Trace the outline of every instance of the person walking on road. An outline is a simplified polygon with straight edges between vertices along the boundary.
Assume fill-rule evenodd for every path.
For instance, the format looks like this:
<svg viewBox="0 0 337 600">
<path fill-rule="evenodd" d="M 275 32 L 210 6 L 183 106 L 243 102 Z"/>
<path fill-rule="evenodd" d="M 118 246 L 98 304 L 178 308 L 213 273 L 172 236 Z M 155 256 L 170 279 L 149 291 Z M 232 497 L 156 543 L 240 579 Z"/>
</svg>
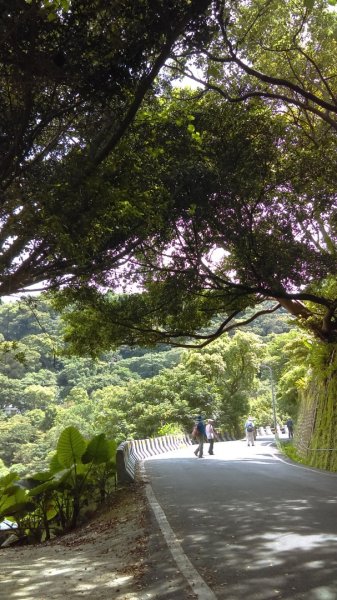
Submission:
<svg viewBox="0 0 337 600">
<path fill-rule="evenodd" d="M 291 439 L 293 438 L 293 420 L 290 418 L 288 418 L 287 422 L 286 420 L 286 425 L 288 429 L 288 438 Z"/>
<path fill-rule="evenodd" d="M 247 444 L 248 446 L 252 445 L 253 446 L 255 445 L 254 440 L 254 425 L 253 420 L 251 416 L 249 416 L 245 424 L 245 428 Z"/>
<path fill-rule="evenodd" d="M 206 422 L 206 437 L 209 444 L 208 454 L 213 455 L 214 453 L 213 449 L 214 445 L 215 437 L 215 431 L 213 425 L 214 421 L 212 419 L 208 419 Z"/>
<path fill-rule="evenodd" d="M 206 433 L 205 423 L 204 422 L 201 415 L 197 417 L 196 428 L 196 438 L 198 445 L 197 449 L 193 453 L 199 458 L 203 458 L 203 446 Z"/>
</svg>

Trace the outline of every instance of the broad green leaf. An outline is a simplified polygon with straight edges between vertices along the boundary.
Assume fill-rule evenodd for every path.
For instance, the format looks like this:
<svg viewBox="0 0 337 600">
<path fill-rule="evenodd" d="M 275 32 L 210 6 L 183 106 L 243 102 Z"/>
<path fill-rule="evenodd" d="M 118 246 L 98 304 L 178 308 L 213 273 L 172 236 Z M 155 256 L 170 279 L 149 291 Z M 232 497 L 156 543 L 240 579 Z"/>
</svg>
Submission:
<svg viewBox="0 0 337 600">
<path fill-rule="evenodd" d="M 53 479 L 56 486 L 63 485 L 68 489 L 72 489 L 78 480 L 82 478 L 87 474 L 88 470 L 88 466 L 81 463 L 77 463 L 76 466 L 74 465 L 67 469 L 65 469 L 54 474 Z"/>
<path fill-rule="evenodd" d="M 69 467 L 81 461 L 81 457 L 86 448 L 86 441 L 76 427 L 70 426 L 61 433 L 57 446 L 57 457 L 59 462 L 65 467 Z"/>
<path fill-rule="evenodd" d="M 13 472 L 14 473 L 9 473 L 0 479 L 0 490 L 1 488 L 3 489 L 10 485 L 12 482 L 19 479 L 19 477 L 17 473 Z"/>
<path fill-rule="evenodd" d="M 52 457 L 49 464 L 50 471 L 53 475 L 54 474 L 64 469 L 64 466 L 60 463 L 57 452 Z"/>
<path fill-rule="evenodd" d="M 100 464 L 108 461 L 114 456 L 115 450 L 109 443 L 104 434 L 103 433 L 94 437 L 89 443 L 85 452 L 82 457 L 82 462 L 85 464 L 92 462 L 96 464 Z"/>
<path fill-rule="evenodd" d="M 32 503 L 27 501 L 26 502 L 22 502 L 16 503 L 11 504 L 6 507 L 6 513 L 2 513 L 6 518 L 15 517 L 15 515 L 19 515 L 19 514 L 24 517 L 27 512 L 31 512 L 35 507 L 36 506 Z"/>
<path fill-rule="evenodd" d="M 29 478 L 32 480 L 37 483 L 34 484 L 37 485 L 42 482 L 45 482 L 51 479 L 53 475 L 54 474 L 50 471 L 44 471 L 42 472 L 35 473 Z"/>
<path fill-rule="evenodd" d="M 18 490 L 23 489 L 18 483 L 14 483 L 13 485 L 9 485 L 4 491 L 4 496 L 8 496 L 16 494 Z"/>
<path fill-rule="evenodd" d="M 65 469 L 57 471 L 53 476 L 53 481 L 54 479 L 55 484 L 63 483 L 72 476 L 73 472 L 73 469 L 71 468 L 67 469 Z"/>
<path fill-rule="evenodd" d="M 50 520 L 54 518 L 58 513 L 59 511 L 57 507 L 53 504 L 51 504 L 48 508 L 46 512 L 47 519 Z"/>
<path fill-rule="evenodd" d="M 32 497 L 36 496 L 47 490 L 52 490 L 56 488 L 58 484 L 58 482 L 53 479 L 43 483 L 40 485 L 38 485 L 33 488 L 29 490 L 29 496 Z"/>
<path fill-rule="evenodd" d="M 110 449 L 110 459 L 111 457 L 114 461 L 116 457 L 117 447 L 117 442 L 114 440 L 108 440 L 108 442 Z"/>
<path fill-rule="evenodd" d="M 27 478 L 23 478 L 21 479 L 17 482 L 18 486 L 26 490 L 30 490 L 39 485 L 39 483 L 34 481 L 32 478 L 28 477 Z"/>
<path fill-rule="evenodd" d="M 17 512 L 21 510 L 23 505 L 27 502 L 27 493 L 24 489 L 17 488 L 13 494 L 3 496 L 0 501 L 0 515 L 6 516 L 6 514 L 13 515 Z"/>
</svg>

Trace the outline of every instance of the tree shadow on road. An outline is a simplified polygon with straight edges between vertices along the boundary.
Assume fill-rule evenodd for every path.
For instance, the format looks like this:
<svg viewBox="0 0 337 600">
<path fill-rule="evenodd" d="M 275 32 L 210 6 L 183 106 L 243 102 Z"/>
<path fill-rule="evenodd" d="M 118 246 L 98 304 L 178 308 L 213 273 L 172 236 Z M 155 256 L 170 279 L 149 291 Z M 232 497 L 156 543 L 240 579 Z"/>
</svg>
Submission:
<svg viewBox="0 0 337 600">
<path fill-rule="evenodd" d="M 269 449 L 270 440 L 263 441 L 255 447 L 236 447 L 235 455 L 201 460 L 190 458 L 170 459 L 162 462 L 154 480 L 154 490 L 166 513 L 169 523 L 181 541 L 182 548 L 198 571 L 219 599 L 240 600 L 248 596 L 250 600 L 337 600 L 337 506 L 336 491 L 337 475 L 290 464 L 279 460 Z M 172 480 L 172 468 L 176 479 Z"/>
</svg>

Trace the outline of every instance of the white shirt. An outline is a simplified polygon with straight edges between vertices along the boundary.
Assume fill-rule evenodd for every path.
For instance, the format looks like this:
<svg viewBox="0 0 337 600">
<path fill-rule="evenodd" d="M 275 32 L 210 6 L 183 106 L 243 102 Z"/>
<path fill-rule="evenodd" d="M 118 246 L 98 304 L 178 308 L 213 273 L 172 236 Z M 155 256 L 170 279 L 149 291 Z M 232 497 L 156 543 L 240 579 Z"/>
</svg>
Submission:
<svg viewBox="0 0 337 600">
<path fill-rule="evenodd" d="M 214 439 L 214 430 L 212 424 L 208 423 L 207 425 L 206 423 L 206 435 L 207 439 Z"/>
</svg>

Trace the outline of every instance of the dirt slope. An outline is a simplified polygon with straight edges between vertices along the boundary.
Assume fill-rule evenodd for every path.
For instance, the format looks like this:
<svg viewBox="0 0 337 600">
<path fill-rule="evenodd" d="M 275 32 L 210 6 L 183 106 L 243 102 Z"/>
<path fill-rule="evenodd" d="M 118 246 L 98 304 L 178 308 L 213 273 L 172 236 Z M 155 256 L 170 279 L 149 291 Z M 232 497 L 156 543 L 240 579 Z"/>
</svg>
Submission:
<svg viewBox="0 0 337 600">
<path fill-rule="evenodd" d="M 39 546 L 25 546 L 0 549 L 0 600 L 59 600 L 63 599 L 118 600 L 137 600 L 140 596 L 137 591 L 142 589 L 142 578 L 146 569 L 144 557 L 148 539 L 148 531 L 147 526 L 149 515 L 142 485 L 128 487 L 119 491 L 113 503 L 86 525 L 72 533 Z"/>
</svg>

